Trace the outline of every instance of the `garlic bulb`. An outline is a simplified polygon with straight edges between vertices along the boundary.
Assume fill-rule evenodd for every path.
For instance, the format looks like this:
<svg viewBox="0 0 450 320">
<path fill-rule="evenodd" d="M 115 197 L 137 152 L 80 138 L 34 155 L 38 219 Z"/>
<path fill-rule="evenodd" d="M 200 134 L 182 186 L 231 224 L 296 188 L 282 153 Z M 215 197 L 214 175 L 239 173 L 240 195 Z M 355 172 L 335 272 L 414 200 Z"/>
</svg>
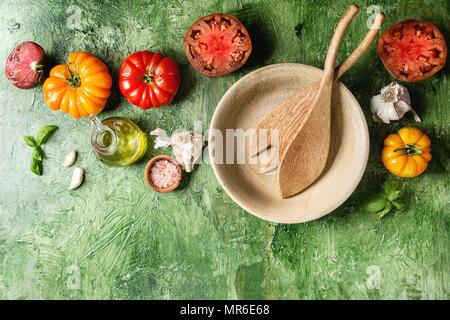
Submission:
<svg viewBox="0 0 450 320">
<path fill-rule="evenodd" d="M 373 97 L 370 102 L 370 111 L 372 112 L 374 121 L 389 124 L 393 120 L 400 120 L 410 110 L 413 114 L 415 122 L 420 122 L 421 120 L 416 112 L 412 109 L 410 96 L 406 87 L 395 82 L 392 82 L 391 84 L 381 89 L 380 94 Z"/>
<path fill-rule="evenodd" d="M 165 130 L 158 128 L 149 133 L 157 136 L 155 142 L 155 149 L 162 147 L 172 146 L 175 158 L 186 172 L 191 172 L 195 163 L 202 154 L 202 149 L 204 145 L 204 139 L 201 134 L 189 131 L 184 131 L 168 136 Z"/>
</svg>

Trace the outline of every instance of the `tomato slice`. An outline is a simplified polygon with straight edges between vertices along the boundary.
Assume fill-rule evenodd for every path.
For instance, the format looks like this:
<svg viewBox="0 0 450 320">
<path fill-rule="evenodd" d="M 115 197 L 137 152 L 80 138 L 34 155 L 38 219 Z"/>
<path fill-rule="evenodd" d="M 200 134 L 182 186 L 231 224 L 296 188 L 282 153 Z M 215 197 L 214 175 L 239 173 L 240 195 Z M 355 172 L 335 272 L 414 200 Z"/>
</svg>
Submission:
<svg viewBox="0 0 450 320">
<path fill-rule="evenodd" d="M 445 40 L 441 32 L 430 22 L 415 20 L 407 20 L 398 23 L 390 27 L 381 34 L 378 45 L 378 53 L 384 65 L 391 75 L 397 79 L 407 82 L 414 82 L 422 80 L 433 75 L 444 67 L 447 55 L 447 48 Z"/>
<path fill-rule="evenodd" d="M 189 29 L 184 38 L 183 43 L 187 57 L 194 68 L 204 76 L 214 78 L 233 72 L 244 65 L 250 55 L 252 49 L 252 45 L 250 37 L 247 31 L 241 22 L 236 18 L 230 15 L 221 13 L 215 13 L 198 19 Z"/>
</svg>

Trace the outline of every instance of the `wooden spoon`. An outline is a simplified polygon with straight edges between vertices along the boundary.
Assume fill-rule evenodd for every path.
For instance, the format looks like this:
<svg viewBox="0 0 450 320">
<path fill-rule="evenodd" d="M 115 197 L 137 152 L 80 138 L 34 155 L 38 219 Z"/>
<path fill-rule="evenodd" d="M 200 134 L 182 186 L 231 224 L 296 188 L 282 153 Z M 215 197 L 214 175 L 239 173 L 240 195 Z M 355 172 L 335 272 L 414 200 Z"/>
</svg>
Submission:
<svg viewBox="0 0 450 320">
<path fill-rule="evenodd" d="M 291 101 L 297 100 L 298 96 L 302 96 L 306 90 L 311 90 L 313 86 L 319 86 L 320 80 L 305 89 L 304 89 L 290 98 L 271 109 L 258 123 L 256 127 L 256 134 L 253 138 L 250 148 L 250 155 L 254 156 L 263 151 L 267 148 L 272 147 L 271 156 L 260 169 L 260 174 L 264 174 L 275 169 L 278 165 L 279 156 L 278 151 L 278 145 L 271 143 L 272 132 L 269 131 L 272 129 L 277 129 L 282 132 L 285 128 L 281 118 L 279 116 L 281 109 L 287 106 L 291 106 Z M 341 65 L 335 69 L 334 81 L 336 81 L 358 61 L 370 47 L 378 34 L 384 21 L 384 15 L 380 12 L 375 18 L 369 31 L 359 45 Z M 261 134 L 259 143 L 258 145 L 256 139 L 259 135 L 261 130 Z"/>
<path fill-rule="evenodd" d="M 330 124 L 331 122 L 331 99 L 334 76 L 334 68 L 340 45 L 344 35 L 351 21 L 360 9 L 355 5 L 351 5 L 344 14 L 340 21 L 333 35 L 326 57 L 323 76 L 318 85 L 312 85 L 310 90 L 306 90 L 299 96 L 292 107 L 302 111 L 298 117 L 294 118 L 285 118 L 288 123 L 287 128 L 280 137 L 280 144 L 279 148 L 280 160 L 280 165 L 277 174 L 278 185 L 281 197 L 286 198 L 298 193 L 311 184 L 317 179 L 324 169 L 328 155 L 331 136 Z M 298 144 L 291 145 L 295 140 L 308 120 L 311 121 L 315 129 L 310 136 L 304 137 L 313 141 L 314 150 L 306 150 L 302 148 L 301 151 L 297 148 Z M 318 114 L 321 116 L 309 118 L 314 109 L 314 114 Z M 285 110 L 289 111 L 286 105 Z"/>
<path fill-rule="evenodd" d="M 315 106 L 303 128 L 296 136 L 292 138 L 291 143 L 284 152 L 282 157 L 277 175 L 279 190 L 282 198 L 286 198 L 299 193 L 311 185 L 322 173 L 326 165 L 330 146 L 331 132 L 330 124 L 331 116 L 331 105 L 327 101 L 317 102 L 321 100 L 320 98 L 316 100 Z M 329 59 L 334 58 L 334 56 L 330 55 L 330 50 L 334 50 L 333 44 L 339 25 L 333 37 L 327 56 L 324 73 L 327 73 L 327 63 Z M 376 27 L 381 25 L 384 19 L 383 15 L 374 22 Z M 339 39 L 343 39 L 338 34 Z M 329 102 L 331 102 L 331 91 L 330 98 Z"/>
</svg>

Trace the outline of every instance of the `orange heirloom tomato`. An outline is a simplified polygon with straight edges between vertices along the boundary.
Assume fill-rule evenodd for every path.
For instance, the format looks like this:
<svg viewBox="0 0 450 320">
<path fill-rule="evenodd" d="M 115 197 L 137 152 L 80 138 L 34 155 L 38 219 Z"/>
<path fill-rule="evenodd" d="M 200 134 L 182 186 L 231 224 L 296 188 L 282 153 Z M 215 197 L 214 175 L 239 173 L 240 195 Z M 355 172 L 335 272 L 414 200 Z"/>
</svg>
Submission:
<svg viewBox="0 0 450 320">
<path fill-rule="evenodd" d="M 43 88 L 45 101 L 52 110 L 56 110 L 60 109 L 62 112 L 69 113 L 73 118 L 87 117 L 91 114 L 96 115 L 102 111 L 110 94 L 110 88 L 112 84 L 112 79 L 106 66 L 92 54 L 88 52 L 81 51 L 72 53 L 68 59 L 67 65 L 56 65 L 50 72 L 50 76 L 44 81 Z"/>
<path fill-rule="evenodd" d="M 427 135 L 426 135 L 416 128 L 410 127 L 406 127 L 399 130 L 398 133 L 389 135 L 384 141 L 384 147 L 382 153 L 382 161 L 386 168 L 393 174 L 402 177 L 415 177 L 423 173 L 432 157 L 430 152 L 431 150 L 431 142 Z"/>
</svg>

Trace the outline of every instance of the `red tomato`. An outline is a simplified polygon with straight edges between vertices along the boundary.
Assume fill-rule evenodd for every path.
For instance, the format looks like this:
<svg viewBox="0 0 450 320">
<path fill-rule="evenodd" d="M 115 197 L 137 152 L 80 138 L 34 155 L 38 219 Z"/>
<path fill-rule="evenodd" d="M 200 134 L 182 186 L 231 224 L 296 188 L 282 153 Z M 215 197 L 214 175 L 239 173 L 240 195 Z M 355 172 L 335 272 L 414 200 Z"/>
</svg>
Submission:
<svg viewBox="0 0 450 320">
<path fill-rule="evenodd" d="M 7 60 L 5 68 L 5 74 L 9 81 L 18 88 L 27 89 L 36 86 L 41 81 L 43 74 L 43 69 L 44 51 L 41 46 L 36 43 L 27 41 L 20 44 L 12 51 Z"/>
<path fill-rule="evenodd" d="M 155 53 L 148 51 L 139 51 L 128 56 L 122 65 L 119 75 L 119 84 L 120 90 L 129 102 L 144 109 L 148 109 L 152 107 L 158 107 L 167 105 L 171 103 L 178 90 L 181 80 L 179 67 L 174 60 L 159 53 Z"/>
<path fill-rule="evenodd" d="M 410 19 L 405 21 L 400 22 L 390 27 L 381 34 L 378 45 L 378 53 L 384 65 L 391 75 L 397 79 L 407 82 L 415 82 L 430 77 L 443 68 L 445 64 L 447 55 L 447 48 L 445 40 L 441 32 L 431 22 Z"/>
<path fill-rule="evenodd" d="M 236 18 L 230 15 L 221 13 L 215 13 L 198 19 L 188 30 L 184 38 L 183 43 L 187 57 L 194 68 L 204 76 L 213 78 L 228 74 L 238 69 L 243 66 L 249 57 L 252 50 L 252 45 L 250 37 L 244 25 Z"/>
</svg>

